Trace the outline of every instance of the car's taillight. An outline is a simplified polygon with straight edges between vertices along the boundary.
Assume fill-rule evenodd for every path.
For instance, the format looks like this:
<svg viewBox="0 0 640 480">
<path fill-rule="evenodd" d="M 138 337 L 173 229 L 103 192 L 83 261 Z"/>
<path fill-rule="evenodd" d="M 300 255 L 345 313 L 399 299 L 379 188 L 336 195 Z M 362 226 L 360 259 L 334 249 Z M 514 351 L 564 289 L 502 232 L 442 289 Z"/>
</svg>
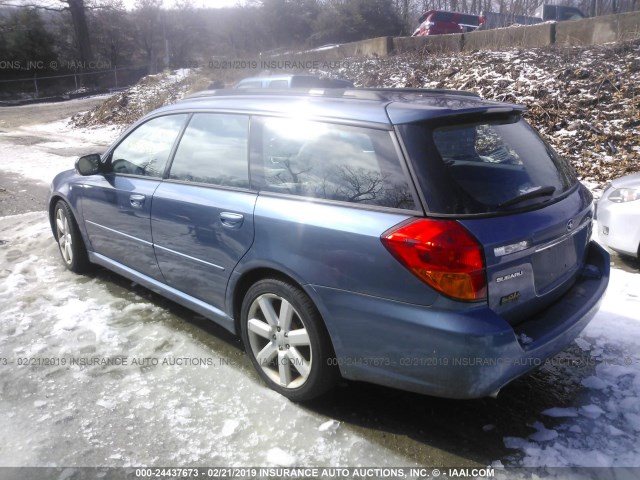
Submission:
<svg viewBox="0 0 640 480">
<path fill-rule="evenodd" d="M 475 301 L 486 299 L 487 291 L 484 256 L 481 245 L 462 225 L 452 220 L 424 219 L 415 219 L 402 223 L 383 234 L 381 238 L 383 244 L 404 266 L 426 283 L 441 293 L 458 300 Z"/>
</svg>

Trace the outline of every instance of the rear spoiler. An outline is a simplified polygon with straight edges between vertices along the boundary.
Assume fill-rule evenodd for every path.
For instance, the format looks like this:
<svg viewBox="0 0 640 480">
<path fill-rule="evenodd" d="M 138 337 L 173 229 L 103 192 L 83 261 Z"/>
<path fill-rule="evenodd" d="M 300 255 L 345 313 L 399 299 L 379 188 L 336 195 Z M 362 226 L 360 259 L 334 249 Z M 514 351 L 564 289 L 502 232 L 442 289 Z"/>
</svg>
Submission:
<svg viewBox="0 0 640 480">
<path fill-rule="evenodd" d="M 470 122 L 476 121 L 481 118 L 485 118 L 489 117 L 497 119 L 506 118 L 513 116 L 513 121 L 517 120 L 527 111 L 526 107 L 518 105 L 477 105 L 460 105 L 461 108 L 436 108 L 432 105 L 427 106 L 423 109 L 415 109 L 415 102 L 412 109 L 408 109 L 397 103 L 391 103 L 386 108 L 390 120 L 394 125 L 430 121 L 438 121 L 438 123 L 446 123 L 453 122 L 457 123 L 467 120 Z"/>
</svg>

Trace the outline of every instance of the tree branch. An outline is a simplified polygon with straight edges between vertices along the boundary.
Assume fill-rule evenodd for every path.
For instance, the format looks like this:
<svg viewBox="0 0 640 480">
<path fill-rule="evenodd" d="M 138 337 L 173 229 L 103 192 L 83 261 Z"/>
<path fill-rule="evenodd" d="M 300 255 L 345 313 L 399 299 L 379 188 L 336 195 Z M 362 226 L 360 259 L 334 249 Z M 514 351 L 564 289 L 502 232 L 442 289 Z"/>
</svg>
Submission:
<svg viewBox="0 0 640 480">
<path fill-rule="evenodd" d="M 0 6 L 4 7 L 25 8 L 32 8 L 50 11 L 55 11 L 60 12 L 68 10 L 68 7 L 53 7 L 41 5 L 33 4 L 20 4 L 18 5 L 5 2 L 0 2 Z"/>
<path fill-rule="evenodd" d="M 58 0 L 62 3 L 66 4 L 67 6 L 56 7 L 31 3 L 23 3 L 17 4 L 4 1 L 0 1 L 0 7 L 28 8 L 40 9 L 41 10 L 61 12 L 69 10 L 68 4 L 68 0 Z M 109 10 L 107 11 L 118 10 L 110 5 L 85 6 L 85 4 L 84 9 L 87 10 Z"/>
</svg>

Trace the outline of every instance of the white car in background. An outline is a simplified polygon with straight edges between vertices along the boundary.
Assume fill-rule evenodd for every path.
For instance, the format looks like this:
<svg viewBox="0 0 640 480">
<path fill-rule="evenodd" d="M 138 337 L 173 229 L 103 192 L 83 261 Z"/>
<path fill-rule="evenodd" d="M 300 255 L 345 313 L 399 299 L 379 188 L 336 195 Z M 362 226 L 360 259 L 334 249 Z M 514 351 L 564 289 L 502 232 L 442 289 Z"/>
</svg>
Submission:
<svg viewBox="0 0 640 480">
<path fill-rule="evenodd" d="M 607 247 L 619 253 L 639 258 L 640 254 L 640 173 L 635 173 L 614 180 L 606 187 L 598 203 L 597 209 L 598 231 L 600 239 Z"/>
</svg>

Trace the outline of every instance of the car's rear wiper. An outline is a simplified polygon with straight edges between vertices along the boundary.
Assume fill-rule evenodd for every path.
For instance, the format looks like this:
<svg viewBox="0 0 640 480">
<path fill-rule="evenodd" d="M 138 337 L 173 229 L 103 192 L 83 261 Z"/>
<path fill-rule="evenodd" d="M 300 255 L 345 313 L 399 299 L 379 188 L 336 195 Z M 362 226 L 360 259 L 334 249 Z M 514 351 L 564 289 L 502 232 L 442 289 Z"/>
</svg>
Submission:
<svg viewBox="0 0 640 480">
<path fill-rule="evenodd" d="M 543 186 L 526 192 L 507 201 L 497 205 L 501 208 L 511 206 L 521 202 L 539 197 L 548 196 L 552 195 L 555 192 L 556 188 L 552 186 Z"/>
</svg>

